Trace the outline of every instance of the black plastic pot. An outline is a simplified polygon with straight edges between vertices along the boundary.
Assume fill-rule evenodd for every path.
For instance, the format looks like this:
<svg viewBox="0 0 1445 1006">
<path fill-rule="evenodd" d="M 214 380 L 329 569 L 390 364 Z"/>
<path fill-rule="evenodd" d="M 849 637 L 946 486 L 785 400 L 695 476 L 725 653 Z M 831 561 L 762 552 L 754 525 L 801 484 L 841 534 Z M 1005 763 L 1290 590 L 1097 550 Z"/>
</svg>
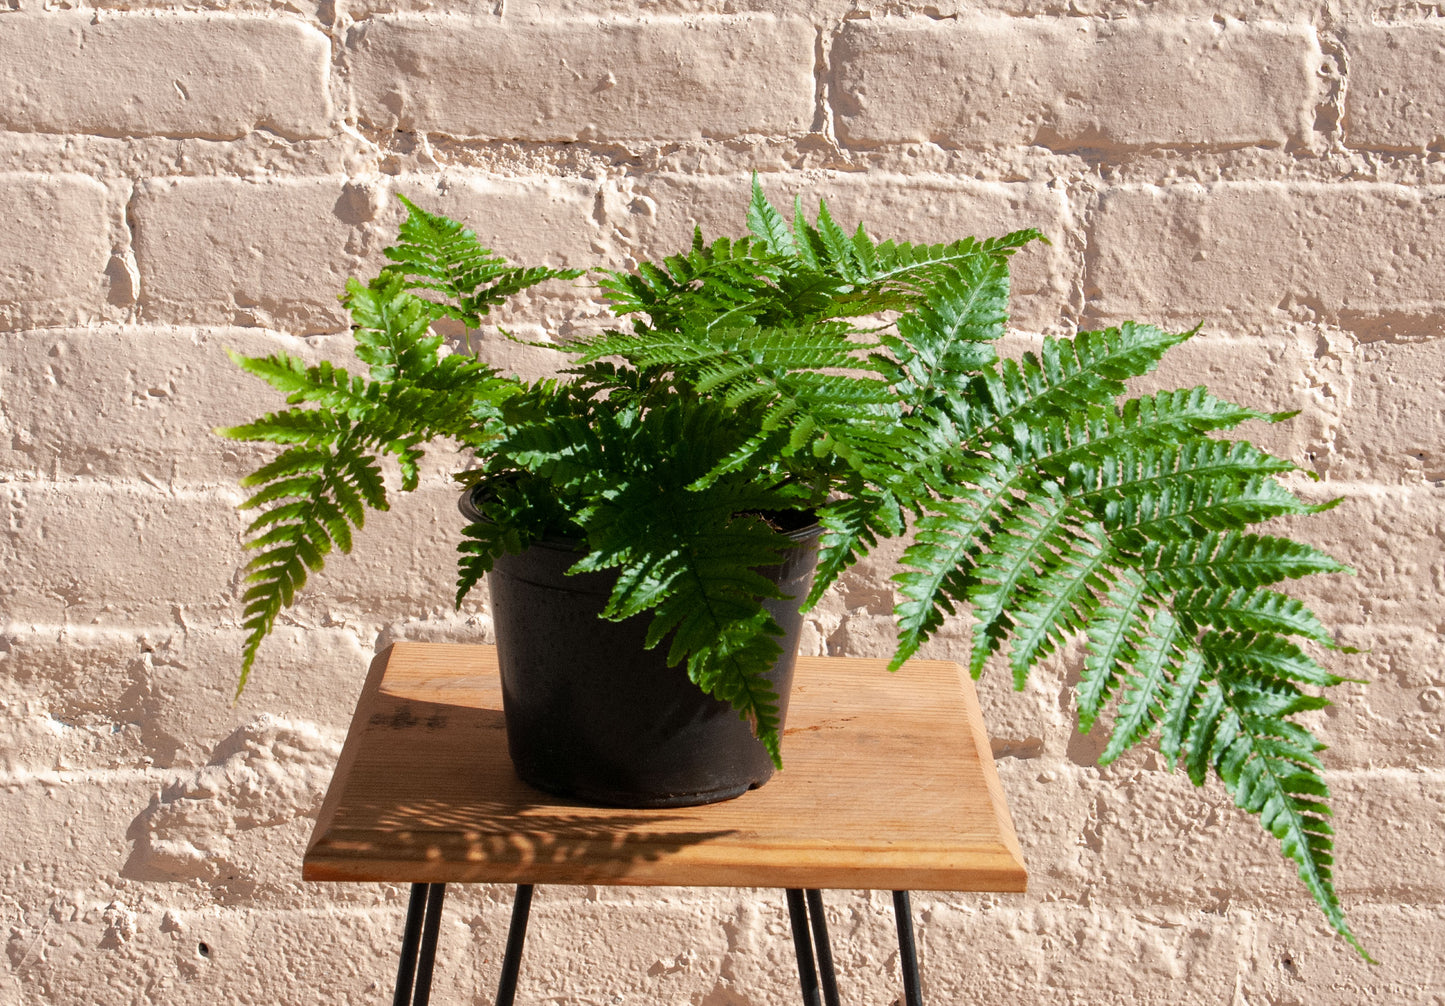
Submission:
<svg viewBox="0 0 1445 1006">
<path fill-rule="evenodd" d="M 582 554 L 575 542 L 539 542 L 523 553 L 501 556 L 488 577 L 497 642 L 509 752 L 520 778 L 545 791 L 612 806 L 643 807 L 687 806 L 730 799 L 764 783 L 773 773 L 772 761 L 745 721 L 727 705 L 704 694 L 687 676 L 684 666 L 666 667 L 667 640 L 648 651 L 642 646 L 650 614 L 615 623 L 599 617 L 617 577 L 613 572 L 565 575 Z M 788 533 L 796 544 L 782 565 L 760 569 L 790 600 L 764 602 L 784 632 L 781 656 L 768 676 L 780 699 L 780 717 L 786 713 L 802 619 L 797 607 L 810 588 L 817 557 L 818 526 Z M 475 521 L 479 516 L 464 495 L 461 511 Z"/>
</svg>

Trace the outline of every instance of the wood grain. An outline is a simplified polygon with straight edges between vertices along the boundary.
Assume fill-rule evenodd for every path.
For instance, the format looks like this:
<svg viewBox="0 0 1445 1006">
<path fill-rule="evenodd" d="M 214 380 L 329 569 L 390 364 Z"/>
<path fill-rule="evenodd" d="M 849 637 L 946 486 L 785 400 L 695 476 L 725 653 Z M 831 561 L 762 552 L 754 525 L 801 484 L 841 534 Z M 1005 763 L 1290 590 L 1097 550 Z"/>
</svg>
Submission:
<svg viewBox="0 0 1445 1006">
<path fill-rule="evenodd" d="M 913 661 L 889 675 L 884 661 L 800 657 L 782 752 L 786 768 L 766 785 L 731 801 L 690 809 L 634 810 L 589 806 L 540 792 L 515 778 L 507 753 L 494 648 L 399 642 L 375 659 L 302 867 L 308 881 L 476 882 L 1023 891 L 1027 875 L 991 757 L 971 680 L 951 661 Z"/>
</svg>

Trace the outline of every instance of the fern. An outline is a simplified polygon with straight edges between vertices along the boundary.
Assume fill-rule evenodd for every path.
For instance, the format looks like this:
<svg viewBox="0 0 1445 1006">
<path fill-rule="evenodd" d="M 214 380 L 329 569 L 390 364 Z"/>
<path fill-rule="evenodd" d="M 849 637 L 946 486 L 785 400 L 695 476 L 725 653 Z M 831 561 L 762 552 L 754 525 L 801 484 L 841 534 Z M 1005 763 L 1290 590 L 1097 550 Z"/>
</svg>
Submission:
<svg viewBox="0 0 1445 1006">
<path fill-rule="evenodd" d="M 823 533 L 809 608 L 843 572 L 885 540 L 912 533 L 896 573 L 897 669 L 952 617 L 972 619 L 970 669 L 977 676 L 994 653 L 1006 657 L 1017 686 L 1073 637 L 1086 640 L 1076 699 L 1081 729 L 1108 728 L 1105 763 L 1150 738 L 1199 785 L 1211 771 L 1278 842 L 1332 925 L 1357 948 L 1331 883 L 1333 849 L 1318 744 L 1292 717 L 1324 705 L 1323 692 L 1343 680 L 1310 655 L 1313 647 L 1341 651 L 1316 615 L 1274 587 L 1285 579 L 1346 569 L 1311 545 L 1258 533 L 1254 525 L 1279 515 L 1318 513 L 1278 480 L 1295 466 L 1223 434 L 1244 422 L 1286 420 L 1188 388 L 1130 397 L 1126 387 L 1192 334 L 1133 323 L 1044 341 L 1036 353 L 1000 360 L 997 345 L 1007 326 L 1010 260 L 1037 231 L 929 245 L 884 241 L 841 227 L 823 203 L 811 220 L 798 202 L 789 222 L 753 183 L 744 237 L 707 239 L 698 231 L 686 251 L 599 281 L 620 327 L 568 345 L 574 363 L 559 379 L 531 382 L 501 376 L 465 354 L 446 353 L 431 324 L 446 317 L 476 328 L 491 309 L 530 285 L 579 273 L 507 264 L 460 224 L 412 205 L 381 276 L 346 287 L 363 375 L 283 356 L 237 360 L 286 396 L 289 407 L 223 433 L 280 445 L 281 453 L 247 480 L 253 510 L 243 683 L 263 638 L 332 548 L 346 552 L 368 509 L 386 508 L 380 461 L 396 457 L 404 490 L 416 486 L 422 451 L 439 438 L 459 443 L 473 455 L 464 479 L 486 519 L 465 529 L 459 547 L 458 604 L 500 556 L 552 535 L 582 543 L 575 571 L 616 571 L 606 618 L 649 617 L 647 640 L 707 692 L 732 704 L 778 757 L 778 699 L 764 679 L 778 652 L 778 628 L 762 604 L 774 591 L 756 570 L 777 561 L 790 542 L 755 514 L 786 509 L 815 510 Z"/>
</svg>

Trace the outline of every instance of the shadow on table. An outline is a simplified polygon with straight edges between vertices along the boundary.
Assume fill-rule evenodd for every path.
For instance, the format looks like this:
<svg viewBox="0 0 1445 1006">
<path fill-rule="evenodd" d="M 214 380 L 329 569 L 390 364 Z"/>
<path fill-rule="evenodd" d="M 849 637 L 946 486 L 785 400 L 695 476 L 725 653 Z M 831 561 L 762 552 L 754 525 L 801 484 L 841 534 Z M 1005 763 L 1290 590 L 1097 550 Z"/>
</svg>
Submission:
<svg viewBox="0 0 1445 1006">
<path fill-rule="evenodd" d="M 595 807 L 542 792 L 519 780 L 511 766 L 501 710 L 460 704 L 430 702 L 384 692 L 376 695 L 369 713 L 354 724 L 307 859 L 361 866 L 369 861 L 414 864 L 413 880 L 465 875 L 471 867 L 480 879 L 516 879 L 532 869 L 586 863 L 588 874 L 597 878 L 626 876 L 628 864 L 665 858 L 683 848 L 735 833 L 733 829 L 705 828 L 705 807 L 683 812 Z"/>
</svg>

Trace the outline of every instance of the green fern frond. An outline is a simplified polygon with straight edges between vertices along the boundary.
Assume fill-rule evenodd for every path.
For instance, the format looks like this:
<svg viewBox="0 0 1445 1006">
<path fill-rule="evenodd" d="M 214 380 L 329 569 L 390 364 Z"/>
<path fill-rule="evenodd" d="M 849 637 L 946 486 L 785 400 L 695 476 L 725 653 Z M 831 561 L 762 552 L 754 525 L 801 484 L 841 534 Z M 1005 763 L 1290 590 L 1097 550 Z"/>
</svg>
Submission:
<svg viewBox="0 0 1445 1006">
<path fill-rule="evenodd" d="M 1220 587 L 1215 589 L 1199 588 L 1179 592 L 1173 600 L 1172 609 L 1187 624 L 1195 628 L 1210 627 L 1242 633 L 1271 633 L 1283 636 L 1296 635 L 1313 641 L 1331 649 L 1339 648 L 1319 618 L 1300 601 L 1279 592 L 1257 588 L 1253 589 Z"/>
<path fill-rule="evenodd" d="M 1348 568 L 1313 546 L 1280 537 L 1226 531 L 1205 533 L 1188 539 L 1149 543 L 1146 547 L 1139 567 L 1160 589 L 1170 590 L 1200 587 L 1257 587 L 1316 573 L 1348 572 Z"/>
<path fill-rule="evenodd" d="M 1183 656 L 1180 647 L 1185 642 L 1181 624 L 1166 610 L 1157 610 L 1141 638 L 1130 670 L 1125 673 L 1123 693 L 1108 742 L 1099 759 L 1100 764 L 1108 764 L 1130 747 L 1149 735 L 1163 716 L 1170 680 L 1174 677 Z"/>
<path fill-rule="evenodd" d="M 1300 878 L 1335 930 L 1368 961 L 1375 962 L 1350 930 L 1333 885 L 1333 831 L 1327 820 L 1329 790 L 1320 775 L 1316 753 L 1324 746 L 1301 728 L 1281 732 L 1282 717 L 1298 707 L 1237 680 L 1221 669 L 1219 694 L 1221 714 L 1212 734 L 1208 757 L 1238 806 L 1259 818 L 1262 827 L 1280 841 L 1283 853 L 1296 863 Z"/>
<path fill-rule="evenodd" d="M 325 555 L 334 547 L 348 553 L 352 542 L 349 523 L 361 528 L 365 514 L 353 503 L 359 496 L 375 509 L 386 509 L 387 502 L 379 471 L 347 431 L 326 449 L 291 448 L 258 474 L 270 470 L 270 477 L 253 478 L 252 485 L 276 481 L 242 506 L 253 507 L 280 497 L 293 500 L 265 512 L 251 524 L 250 533 L 262 532 L 247 545 L 261 552 L 245 568 L 250 586 L 243 594 L 243 626 L 247 632 L 236 696 L 244 689 L 261 642 L 270 632 L 281 609 L 291 604 L 311 572 L 323 568 Z"/>
<path fill-rule="evenodd" d="M 446 299 L 431 303 L 435 311 L 475 328 L 480 327 L 483 317 L 514 294 L 549 279 L 570 279 L 582 275 L 582 270 L 512 267 L 500 256 L 482 246 L 475 233 L 449 218 L 425 211 L 400 194 L 398 198 L 409 212 L 401 227 L 398 243 L 383 250 L 392 264 L 387 270 L 406 279 L 405 288 L 439 292 Z"/>
<path fill-rule="evenodd" d="M 1039 660 L 1053 652 L 1071 636 L 1085 629 L 1111 589 L 1116 574 L 1113 564 L 1114 558 L 1104 527 L 1089 521 L 1081 526 L 1082 535 L 1069 538 L 1050 569 L 1032 583 L 1030 594 L 1022 599 L 1015 612 L 1015 636 L 1009 656 L 1016 683 L 1021 687 L 1030 669 Z"/>
<path fill-rule="evenodd" d="M 1132 569 L 1124 569 L 1087 624 L 1085 659 L 1075 697 L 1081 731 L 1087 734 L 1110 698 L 1126 669 L 1136 663 L 1146 630 L 1155 610 L 1155 599 L 1150 595 L 1146 580 Z"/>
<path fill-rule="evenodd" d="M 996 465 L 991 473 L 977 475 L 969 487 L 958 486 L 946 499 L 933 500 L 929 505 L 931 511 L 916 522 L 914 540 L 899 559 L 902 569 L 891 578 L 899 590 L 895 613 L 899 628 L 898 644 L 889 666 L 896 671 L 942 623 L 944 616 L 956 613 L 954 604 L 968 599 L 972 573 L 979 560 L 979 544 L 1008 511 L 1020 483 L 1000 480 L 1002 469 Z"/>
<path fill-rule="evenodd" d="M 746 220 L 749 231 L 757 237 L 771 254 L 786 257 L 796 257 L 798 250 L 793 235 L 783 217 L 766 198 L 756 173 L 753 174 L 751 197 L 747 210 Z"/>
<path fill-rule="evenodd" d="M 1162 486 L 1157 489 L 1151 488 L 1120 498 L 1106 500 L 1098 510 L 1109 532 L 1136 547 L 1138 539 L 1176 539 L 1189 536 L 1197 529 L 1207 531 L 1238 529 L 1280 515 L 1310 513 L 1315 510 L 1270 478 L 1253 477 L 1241 481 L 1216 477 L 1195 480 L 1187 474 L 1176 474 L 1167 479 L 1149 480 Z"/>
<path fill-rule="evenodd" d="M 813 585 L 803 605 L 803 611 L 810 610 L 839 575 L 875 546 L 880 538 L 894 537 L 903 531 L 903 518 L 898 502 L 888 493 L 875 495 L 852 495 L 828 503 L 818 509 L 818 521 L 823 530 Z"/>
<path fill-rule="evenodd" d="M 996 362 L 997 356 L 991 344 L 1002 335 L 1007 320 L 1009 273 L 1005 258 L 981 256 L 960 261 L 957 274 L 941 276 L 928 291 L 921 306 L 900 316 L 896 324 L 898 336 L 883 336 L 881 341 L 890 351 L 899 372 L 898 393 L 908 401 L 925 402 L 939 391 L 958 393 L 969 376 Z"/>
<path fill-rule="evenodd" d="M 1094 406 L 1059 416 L 1056 420 L 1029 430 L 1030 453 L 1049 473 L 1059 476 L 1069 471 L 1069 465 L 1080 464 L 1086 472 L 1101 461 L 1124 451 L 1163 447 L 1177 440 L 1194 441 L 1189 435 L 1229 429 L 1251 419 L 1270 419 L 1267 414 L 1225 402 L 1198 388 L 1164 391 L 1141 398 L 1128 399 L 1119 405 Z"/>
<path fill-rule="evenodd" d="M 1008 514 L 995 534 L 987 539 L 987 550 L 979 561 L 968 594 L 975 620 L 969 672 L 976 678 L 982 673 L 986 660 L 1014 630 L 1016 610 L 1012 606 L 1016 599 L 1030 595 L 1041 572 L 1051 570 L 1082 536 L 1067 501 L 1053 483 L 1045 483 L 1010 504 Z"/>
</svg>

